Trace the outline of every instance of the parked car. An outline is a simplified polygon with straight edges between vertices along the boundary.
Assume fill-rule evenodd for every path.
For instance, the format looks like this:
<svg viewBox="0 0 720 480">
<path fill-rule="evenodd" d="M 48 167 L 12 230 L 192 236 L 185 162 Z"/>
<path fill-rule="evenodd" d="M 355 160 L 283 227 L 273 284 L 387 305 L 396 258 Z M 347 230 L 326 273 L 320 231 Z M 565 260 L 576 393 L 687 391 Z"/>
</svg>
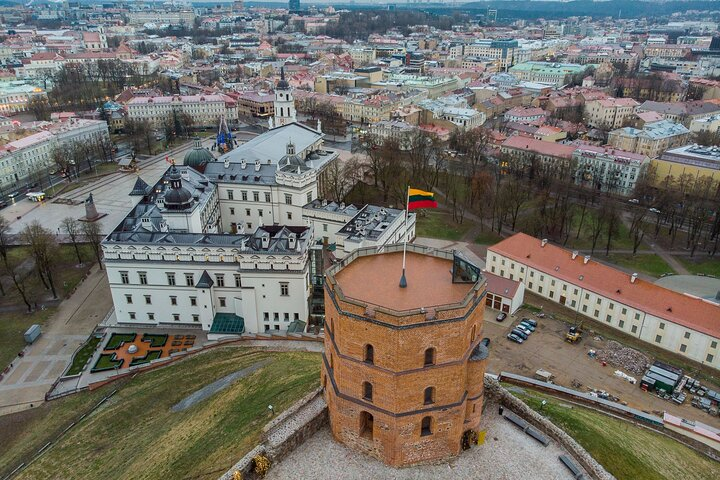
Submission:
<svg viewBox="0 0 720 480">
<path fill-rule="evenodd" d="M 524 333 L 529 337 L 532 333 L 532 331 L 528 329 L 523 326 L 518 324 L 514 328 Z"/>
<path fill-rule="evenodd" d="M 525 329 L 530 331 L 531 333 L 535 331 L 535 327 L 528 323 L 524 321 L 519 322 L 519 326 Z"/>
<path fill-rule="evenodd" d="M 634 204 L 638 204 L 640 203 L 638 199 L 632 198 L 634 199 L 629 199 L 628 202 Z"/>
<path fill-rule="evenodd" d="M 652 213 L 659 214 L 661 213 L 661 211 L 655 208 L 651 208 L 648 210 Z"/>
<path fill-rule="evenodd" d="M 497 321 L 500 322 L 504 321 L 507 317 L 507 314 L 503 312 L 502 312 L 498 314 L 496 318 Z"/>
<path fill-rule="evenodd" d="M 507 335 L 507 337 L 508 339 L 519 344 L 522 344 L 524 340 L 520 337 L 512 333 L 511 333 Z"/>
<path fill-rule="evenodd" d="M 523 331 L 517 328 L 512 328 L 514 329 L 510 332 L 515 335 L 518 336 L 524 340 L 528 340 L 527 339 L 529 335 Z"/>
<path fill-rule="evenodd" d="M 537 328 L 537 322 L 536 320 L 527 318 L 523 318 L 521 321 L 522 324 L 523 322 L 528 324 L 535 328 Z"/>
</svg>

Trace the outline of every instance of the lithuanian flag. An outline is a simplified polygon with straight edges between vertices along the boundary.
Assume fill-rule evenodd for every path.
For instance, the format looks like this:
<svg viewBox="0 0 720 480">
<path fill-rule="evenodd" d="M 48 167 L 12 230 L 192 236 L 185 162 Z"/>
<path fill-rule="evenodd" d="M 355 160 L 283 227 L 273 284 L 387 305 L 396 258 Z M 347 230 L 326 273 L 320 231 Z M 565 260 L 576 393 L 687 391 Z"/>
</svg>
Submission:
<svg viewBox="0 0 720 480">
<path fill-rule="evenodd" d="M 419 189 L 409 188 L 408 199 L 408 210 L 418 209 L 419 208 L 437 208 L 438 206 L 437 202 L 434 199 L 434 194 L 431 192 L 427 192 Z"/>
</svg>

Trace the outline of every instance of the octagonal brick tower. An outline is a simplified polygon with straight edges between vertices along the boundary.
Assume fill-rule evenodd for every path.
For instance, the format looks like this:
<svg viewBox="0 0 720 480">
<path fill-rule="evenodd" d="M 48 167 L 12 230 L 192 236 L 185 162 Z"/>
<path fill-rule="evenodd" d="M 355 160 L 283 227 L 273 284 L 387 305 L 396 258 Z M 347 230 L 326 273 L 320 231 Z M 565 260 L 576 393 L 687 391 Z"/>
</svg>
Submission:
<svg viewBox="0 0 720 480">
<path fill-rule="evenodd" d="M 325 350 L 321 374 L 333 437 L 351 448 L 362 451 L 392 466 L 404 466 L 446 459 L 460 453 L 463 432 L 479 428 L 483 398 L 483 380 L 488 350 L 481 340 L 486 283 L 479 269 L 457 254 L 408 244 L 406 277 L 407 288 L 399 288 L 402 265 L 402 245 L 392 245 L 379 255 L 375 249 L 359 249 L 326 271 L 325 294 Z"/>
</svg>

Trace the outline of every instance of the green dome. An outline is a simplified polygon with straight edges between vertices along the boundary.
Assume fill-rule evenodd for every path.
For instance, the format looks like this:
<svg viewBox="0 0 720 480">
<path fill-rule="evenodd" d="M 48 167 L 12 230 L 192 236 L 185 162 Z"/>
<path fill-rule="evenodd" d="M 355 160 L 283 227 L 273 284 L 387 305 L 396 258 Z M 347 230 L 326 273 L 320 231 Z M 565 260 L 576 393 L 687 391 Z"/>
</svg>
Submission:
<svg viewBox="0 0 720 480">
<path fill-rule="evenodd" d="M 199 139 L 196 139 L 196 144 L 194 148 L 187 152 L 184 158 L 184 165 L 196 169 L 194 170 L 202 171 L 207 163 L 214 161 L 214 157 L 210 151 L 200 145 Z"/>
</svg>

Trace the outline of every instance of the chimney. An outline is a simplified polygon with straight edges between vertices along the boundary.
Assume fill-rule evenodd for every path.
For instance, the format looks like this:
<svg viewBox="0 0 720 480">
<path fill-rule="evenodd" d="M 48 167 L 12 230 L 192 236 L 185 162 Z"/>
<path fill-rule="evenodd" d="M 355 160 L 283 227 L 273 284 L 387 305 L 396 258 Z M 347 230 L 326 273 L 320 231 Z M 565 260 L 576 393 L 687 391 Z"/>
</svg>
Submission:
<svg viewBox="0 0 720 480">
<path fill-rule="evenodd" d="M 579 252 L 576 250 L 572 252 L 572 260 L 575 260 L 578 255 Z"/>
<path fill-rule="evenodd" d="M 587 264 L 589 261 L 591 257 L 589 256 L 591 255 L 585 255 L 584 258 L 584 264 Z"/>
<path fill-rule="evenodd" d="M 226 158 L 224 161 L 224 167 L 225 169 L 229 168 L 230 163 L 229 158 Z"/>
<path fill-rule="evenodd" d="M 542 239 L 541 243 L 541 247 L 544 247 L 548 242 L 548 240 L 546 239 Z"/>
<path fill-rule="evenodd" d="M 247 165 L 247 161 L 244 159 L 242 159 L 241 162 L 241 169 L 246 169 Z"/>
<path fill-rule="evenodd" d="M 255 165 L 255 170 L 257 173 L 260 169 L 260 167 L 261 165 L 259 160 L 256 160 Z"/>
<path fill-rule="evenodd" d="M 631 283 L 635 283 L 635 282 L 637 279 L 638 275 L 637 273 L 633 273 L 630 279 Z"/>
<path fill-rule="evenodd" d="M 288 246 L 289 250 L 295 250 L 297 246 L 297 237 L 295 233 L 290 233 L 288 237 Z"/>
</svg>

